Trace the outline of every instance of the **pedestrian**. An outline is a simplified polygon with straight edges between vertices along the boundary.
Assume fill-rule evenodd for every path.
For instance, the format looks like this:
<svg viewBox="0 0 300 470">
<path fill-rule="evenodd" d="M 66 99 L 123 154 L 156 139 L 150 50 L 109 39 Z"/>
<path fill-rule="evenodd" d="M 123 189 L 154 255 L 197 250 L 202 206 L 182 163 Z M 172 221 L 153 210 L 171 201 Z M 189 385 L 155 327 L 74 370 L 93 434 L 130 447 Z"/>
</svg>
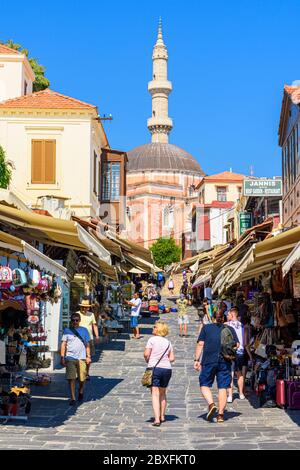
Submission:
<svg viewBox="0 0 300 470">
<path fill-rule="evenodd" d="M 161 321 L 155 323 L 153 330 L 153 336 L 148 341 L 144 353 L 144 358 L 147 363 L 147 368 L 153 369 L 152 383 L 151 388 L 152 403 L 154 414 L 154 419 L 153 426 L 159 426 L 166 421 L 165 415 L 167 404 L 167 388 L 172 375 L 172 368 L 171 363 L 175 361 L 175 357 L 172 345 L 167 339 L 169 332 L 167 324 Z"/>
<path fill-rule="evenodd" d="M 244 327 L 242 323 L 238 319 L 238 307 L 234 307 L 229 310 L 227 318 L 227 324 L 234 329 L 238 338 L 239 343 L 239 347 L 237 350 L 236 360 L 232 362 L 232 377 L 231 386 L 227 389 L 228 395 L 227 402 L 232 404 L 233 400 L 233 382 L 235 373 L 236 373 L 239 393 L 239 399 L 243 400 L 245 399 L 244 390 L 244 385 L 243 368 L 247 362 L 246 356 L 244 352 Z"/>
<path fill-rule="evenodd" d="M 157 277 L 157 279 L 158 287 L 161 288 L 163 287 L 163 274 L 162 272 L 158 272 Z"/>
<path fill-rule="evenodd" d="M 81 326 L 87 328 L 90 338 L 90 344 L 91 356 L 95 356 L 95 343 L 98 344 L 100 342 L 98 325 L 97 321 L 93 312 L 91 311 L 92 305 L 89 300 L 88 296 L 84 296 L 82 301 L 79 305 L 81 311 L 75 312 L 80 315 L 81 321 Z M 88 364 L 87 369 L 87 380 L 91 379 L 89 373 L 90 368 L 90 364 Z M 95 341 L 93 340 L 95 335 Z"/>
<path fill-rule="evenodd" d="M 171 275 L 168 283 L 169 294 L 170 293 L 172 295 L 174 295 L 174 283 L 173 278 Z"/>
<path fill-rule="evenodd" d="M 125 300 L 126 303 L 130 306 L 131 306 L 131 326 L 133 329 L 133 339 L 139 339 L 141 338 L 138 325 L 142 302 L 140 298 L 139 293 L 135 292 L 133 298 L 129 301 Z"/>
<path fill-rule="evenodd" d="M 73 407 L 76 403 L 76 398 L 75 394 L 76 388 L 76 377 L 79 381 L 79 387 L 78 402 L 82 402 L 84 397 L 84 388 L 87 375 L 87 366 L 91 364 L 90 338 L 88 330 L 80 325 L 81 318 L 79 313 L 73 313 L 71 317 L 71 327 L 65 329 L 63 334 L 61 346 L 61 363 L 63 367 L 66 367 L 66 377 L 69 383 L 71 397 L 70 404 Z"/>
<path fill-rule="evenodd" d="M 198 333 L 199 336 L 204 325 L 212 323 L 212 309 L 207 298 L 204 298 L 203 301 L 202 308 L 203 314 L 201 315 L 199 328 Z"/>
<path fill-rule="evenodd" d="M 194 363 L 194 367 L 197 371 L 201 371 L 199 379 L 201 392 L 208 405 L 207 420 L 212 421 L 217 409 L 213 398 L 211 389 L 213 385 L 215 378 L 217 379 L 218 395 L 218 411 L 217 422 L 221 424 L 224 420 L 224 413 L 227 401 L 227 390 L 230 386 L 231 382 L 231 361 L 228 361 L 223 357 L 221 343 L 221 333 L 224 327 L 223 325 L 225 317 L 223 312 L 219 310 L 215 315 L 216 323 L 205 325 L 202 330 L 199 336 L 195 352 Z M 232 337 L 235 342 L 235 347 L 239 347 L 238 339 L 234 330 L 230 326 L 225 326 L 231 330 Z M 202 358 L 200 357 L 203 351 Z"/>
<path fill-rule="evenodd" d="M 179 335 L 180 337 L 184 336 L 187 337 L 187 333 L 189 321 L 187 310 L 187 308 L 188 302 L 184 294 L 181 294 L 179 299 L 176 302 L 178 311 L 178 315 Z"/>
</svg>

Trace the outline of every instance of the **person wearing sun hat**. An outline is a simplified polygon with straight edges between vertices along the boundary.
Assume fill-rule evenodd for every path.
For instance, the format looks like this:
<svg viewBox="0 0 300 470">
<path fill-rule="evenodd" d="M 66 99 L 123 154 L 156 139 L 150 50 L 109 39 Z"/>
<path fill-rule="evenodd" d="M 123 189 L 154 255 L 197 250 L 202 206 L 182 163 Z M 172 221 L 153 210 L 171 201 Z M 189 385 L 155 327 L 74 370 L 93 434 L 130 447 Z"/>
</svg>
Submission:
<svg viewBox="0 0 300 470">
<path fill-rule="evenodd" d="M 90 301 L 88 296 L 84 296 L 79 306 L 81 310 L 75 313 L 79 313 L 81 320 L 81 327 L 85 327 L 88 330 L 90 338 L 90 348 L 92 356 L 95 354 L 94 337 L 95 335 L 95 341 L 98 345 L 99 341 L 99 332 L 98 327 L 94 313 L 90 311 L 92 305 Z M 89 380 L 89 372 L 90 364 L 87 364 L 87 380 Z"/>
</svg>

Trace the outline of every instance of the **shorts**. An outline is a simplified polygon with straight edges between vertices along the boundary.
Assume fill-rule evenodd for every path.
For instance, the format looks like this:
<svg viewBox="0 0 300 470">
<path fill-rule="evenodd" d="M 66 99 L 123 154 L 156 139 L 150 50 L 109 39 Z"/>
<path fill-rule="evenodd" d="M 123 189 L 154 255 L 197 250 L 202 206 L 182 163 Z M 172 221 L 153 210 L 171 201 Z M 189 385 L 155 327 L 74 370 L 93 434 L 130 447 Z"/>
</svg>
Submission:
<svg viewBox="0 0 300 470">
<path fill-rule="evenodd" d="M 232 371 L 237 372 L 242 372 L 242 368 L 248 366 L 248 355 L 246 354 L 237 354 L 236 359 L 232 364 Z"/>
<path fill-rule="evenodd" d="M 172 369 L 169 369 L 159 368 L 158 367 L 153 370 L 153 373 L 152 386 L 157 387 L 163 388 L 167 388 L 172 375 Z"/>
<path fill-rule="evenodd" d="M 230 388 L 232 379 L 231 375 L 231 371 L 232 363 L 230 362 L 220 361 L 217 363 L 203 365 L 199 378 L 200 387 L 204 386 L 211 388 L 213 385 L 215 378 L 217 378 L 217 385 L 218 389 L 225 389 Z"/>
<path fill-rule="evenodd" d="M 178 317 L 178 325 L 189 324 L 189 320 L 188 315 L 185 315 L 181 317 Z"/>
<path fill-rule="evenodd" d="M 84 382 L 86 380 L 87 374 L 87 365 L 85 360 L 66 360 L 66 376 L 67 380 L 76 380 L 77 376 L 80 382 Z"/>
<path fill-rule="evenodd" d="M 139 322 L 139 318 L 136 316 L 131 316 L 131 327 L 134 328 L 138 327 Z"/>
</svg>

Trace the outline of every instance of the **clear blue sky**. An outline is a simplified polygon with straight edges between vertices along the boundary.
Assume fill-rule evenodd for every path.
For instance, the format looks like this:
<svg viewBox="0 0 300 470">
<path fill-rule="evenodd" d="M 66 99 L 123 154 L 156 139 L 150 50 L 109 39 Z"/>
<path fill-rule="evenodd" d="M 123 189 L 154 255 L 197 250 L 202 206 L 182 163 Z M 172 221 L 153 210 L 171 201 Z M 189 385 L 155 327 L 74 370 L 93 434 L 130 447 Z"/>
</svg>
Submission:
<svg viewBox="0 0 300 470">
<path fill-rule="evenodd" d="M 169 141 L 182 147 L 194 155 L 208 174 L 228 170 L 249 174 L 249 167 L 253 164 L 255 176 L 281 175 L 281 160 L 277 135 L 283 89 L 283 85 L 300 78 L 299 49 L 300 0 L 216 0 L 212 2 L 200 0 L 171 1 L 111 0 L 70 0 L 64 1 L 52 0 L 47 3 L 2 0 L 0 40 L 12 39 L 29 49 L 31 56 L 37 57 L 46 68 L 46 75 L 50 80 L 52 89 L 97 105 L 101 114 L 113 114 L 114 121 L 105 125 L 110 144 L 114 148 L 128 151 L 137 146 L 151 141 L 145 122 L 151 114 L 151 99 L 146 87 L 152 73 L 152 49 L 156 39 L 158 19 L 162 15 L 165 42 L 169 52 L 169 78 L 173 83 L 174 90 L 170 98 L 170 115 L 174 121 L 174 128 Z"/>
</svg>

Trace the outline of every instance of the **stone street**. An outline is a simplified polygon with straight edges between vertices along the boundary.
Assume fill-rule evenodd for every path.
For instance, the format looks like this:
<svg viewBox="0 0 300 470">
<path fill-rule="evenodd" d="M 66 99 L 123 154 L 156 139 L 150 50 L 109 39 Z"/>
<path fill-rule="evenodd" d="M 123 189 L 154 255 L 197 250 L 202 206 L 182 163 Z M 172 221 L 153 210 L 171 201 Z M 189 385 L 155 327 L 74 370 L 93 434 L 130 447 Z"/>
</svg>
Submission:
<svg viewBox="0 0 300 470">
<path fill-rule="evenodd" d="M 32 387 L 32 410 L 26 425 L 16 422 L 0 425 L 0 449 L 58 449 L 146 450 L 263 449 L 300 449 L 300 411 L 288 412 L 278 409 L 260 409 L 255 396 L 251 397 L 251 402 L 235 399 L 232 405 L 228 405 L 226 420 L 223 424 L 209 423 L 205 420 L 206 405 L 199 393 L 198 375 L 193 368 L 193 356 L 198 327 L 198 319 L 195 310 L 191 308 L 189 338 L 178 337 L 176 314 L 168 314 L 163 317 L 169 324 L 171 333 L 170 338 L 175 349 L 176 361 L 169 390 L 168 421 L 159 428 L 152 428 L 151 423 L 152 411 L 149 391 L 140 385 L 141 376 L 145 368 L 143 353 L 144 347 L 151 332 L 154 319 L 143 319 L 141 332 L 143 337 L 140 341 L 130 340 L 128 334 L 121 335 L 106 345 L 101 345 L 97 355 L 98 361 L 92 365 L 91 379 L 87 386 L 84 404 L 74 408 L 69 407 L 67 386 L 62 369 L 52 374 L 52 384 L 47 387 Z"/>
</svg>

